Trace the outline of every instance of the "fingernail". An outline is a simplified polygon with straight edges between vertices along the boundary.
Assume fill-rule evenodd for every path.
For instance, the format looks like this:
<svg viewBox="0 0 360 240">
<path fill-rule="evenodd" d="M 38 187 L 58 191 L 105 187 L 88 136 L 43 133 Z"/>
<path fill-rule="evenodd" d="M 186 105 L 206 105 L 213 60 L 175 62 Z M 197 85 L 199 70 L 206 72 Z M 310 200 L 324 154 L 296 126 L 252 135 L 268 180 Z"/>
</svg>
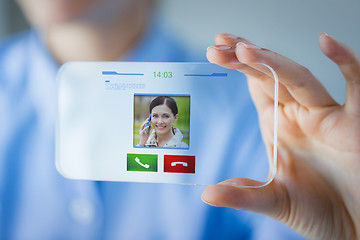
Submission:
<svg viewBox="0 0 360 240">
<path fill-rule="evenodd" d="M 226 180 L 226 181 L 218 183 L 218 184 L 223 185 L 225 185 L 237 187 L 243 187 L 243 185 L 238 183 L 239 182 L 234 181 L 234 182 L 230 180 Z"/>
<path fill-rule="evenodd" d="M 324 36 L 329 39 L 334 39 L 334 38 L 325 32 L 322 32 L 320 35 Z"/>
<path fill-rule="evenodd" d="M 211 206 L 216 207 L 223 207 L 223 206 L 211 203 L 204 201 L 203 202 Z"/>
<path fill-rule="evenodd" d="M 320 36 L 321 35 L 325 35 L 323 36 L 329 37 L 329 35 L 325 32 L 321 32 Z"/>
<path fill-rule="evenodd" d="M 238 42 L 236 45 L 236 47 L 240 45 L 244 46 L 245 48 L 252 49 L 261 49 L 261 48 L 253 44 L 241 42 Z"/>
<path fill-rule="evenodd" d="M 223 207 L 223 206 L 209 202 L 205 200 L 203 196 L 204 196 L 204 192 L 201 197 L 202 201 L 207 204 L 215 207 Z"/>
<path fill-rule="evenodd" d="M 227 45 L 213 45 L 215 46 L 211 46 L 207 48 L 208 51 L 211 47 L 212 48 L 219 50 L 229 50 L 233 48 L 233 46 Z"/>
<path fill-rule="evenodd" d="M 230 34 L 226 33 L 226 34 L 221 35 L 225 38 L 232 39 L 239 39 L 239 37 L 232 34 Z"/>
</svg>

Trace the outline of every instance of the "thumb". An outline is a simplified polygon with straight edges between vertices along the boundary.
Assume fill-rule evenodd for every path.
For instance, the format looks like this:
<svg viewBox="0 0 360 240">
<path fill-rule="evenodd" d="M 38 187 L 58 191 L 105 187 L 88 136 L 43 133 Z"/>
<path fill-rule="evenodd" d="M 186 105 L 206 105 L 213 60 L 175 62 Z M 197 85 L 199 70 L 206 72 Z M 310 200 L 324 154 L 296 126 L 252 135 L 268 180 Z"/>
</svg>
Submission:
<svg viewBox="0 0 360 240">
<path fill-rule="evenodd" d="M 208 186 L 204 191 L 202 195 L 202 200 L 208 204 L 219 207 L 228 207 L 240 210 L 246 210 L 266 215 L 278 220 L 282 220 L 284 216 L 285 206 L 287 197 L 285 191 L 278 187 L 274 181 L 264 187 L 257 188 L 245 187 L 248 186 L 258 186 L 263 183 L 252 180 L 240 178 L 233 178 L 235 179 L 230 179 L 215 185 Z"/>
</svg>

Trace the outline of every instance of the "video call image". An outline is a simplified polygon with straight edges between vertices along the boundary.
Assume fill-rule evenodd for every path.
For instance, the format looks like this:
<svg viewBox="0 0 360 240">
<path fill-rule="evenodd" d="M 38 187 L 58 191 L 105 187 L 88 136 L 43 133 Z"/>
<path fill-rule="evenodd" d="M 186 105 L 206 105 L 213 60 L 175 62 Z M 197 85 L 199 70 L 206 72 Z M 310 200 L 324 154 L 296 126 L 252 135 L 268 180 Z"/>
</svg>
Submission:
<svg viewBox="0 0 360 240">
<path fill-rule="evenodd" d="M 134 119 L 133 146 L 146 148 L 150 147 L 161 148 L 177 148 L 188 149 L 190 144 L 190 95 L 142 95 L 134 94 Z"/>
</svg>

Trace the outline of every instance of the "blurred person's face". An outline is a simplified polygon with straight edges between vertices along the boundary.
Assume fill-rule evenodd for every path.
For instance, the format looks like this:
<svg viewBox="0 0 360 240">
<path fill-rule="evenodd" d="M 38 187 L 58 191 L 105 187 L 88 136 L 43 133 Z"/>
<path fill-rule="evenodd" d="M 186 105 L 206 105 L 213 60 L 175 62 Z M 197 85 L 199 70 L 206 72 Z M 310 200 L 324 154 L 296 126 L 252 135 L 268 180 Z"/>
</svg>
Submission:
<svg viewBox="0 0 360 240">
<path fill-rule="evenodd" d="M 69 23 L 76 21 L 83 21 L 97 23 L 107 23 L 125 13 L 126 11 L 132 4 L 144 3 L 148 0 L 17 0 L 17 1 L 31 24 L 37 28 L 43 29 L 60 24 Z"/>
</svg>

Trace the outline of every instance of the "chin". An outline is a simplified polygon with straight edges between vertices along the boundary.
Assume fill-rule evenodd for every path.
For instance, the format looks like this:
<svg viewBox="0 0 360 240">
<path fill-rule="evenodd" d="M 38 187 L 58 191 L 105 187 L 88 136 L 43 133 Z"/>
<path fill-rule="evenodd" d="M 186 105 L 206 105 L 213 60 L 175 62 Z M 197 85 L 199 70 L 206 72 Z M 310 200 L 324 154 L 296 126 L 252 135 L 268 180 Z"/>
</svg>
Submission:
<svg viewBox="0 0 360 240">
<path fill-rule="evenodd" d="M 35 27 L 42 28 L 46 28 L 61 24 L 67 23 L 79 17 L 93 4 L 94 0 L 78 0 L 74 1 L 64 0 L 48 0 L 44 1 L 34 0 L 19 0 L 18 2 L 30 21 Z"/>
</svg>

